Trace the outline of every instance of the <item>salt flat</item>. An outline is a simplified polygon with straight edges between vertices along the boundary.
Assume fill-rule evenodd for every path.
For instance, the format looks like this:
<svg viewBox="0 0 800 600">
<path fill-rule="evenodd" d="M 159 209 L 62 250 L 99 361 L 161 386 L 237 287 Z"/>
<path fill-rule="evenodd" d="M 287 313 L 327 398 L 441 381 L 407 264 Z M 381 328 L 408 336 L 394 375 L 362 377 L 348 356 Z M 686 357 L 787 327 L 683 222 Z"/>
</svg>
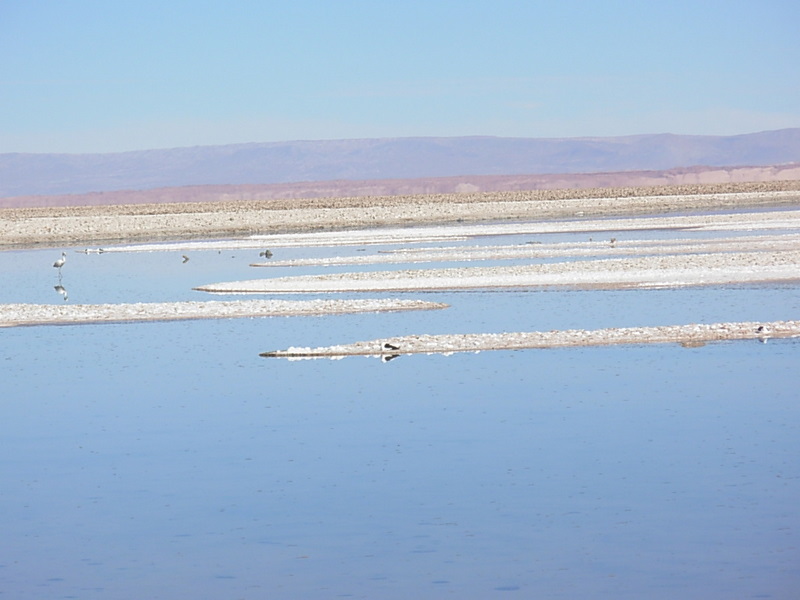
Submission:
<svg viewBox="0 0 800 600">
<path fill-rule="evenodd" d="M 194 289 L 215 293 L 257 294 L 419 291 L 565 286 L 599 289 L 664 287 L 798 281 L 800 275 L 800 196 L 794 184 L 753 191 L 728 190 L 708 194 L 703 187 L 686 194 L 656 194 L 650 189 L 616 196 L 609 192 L 570 198 L 568 192 L 550 197 L 526 193 L 473 195 L 465 194 L 313 202 L 301 203 L 300 207 L 227 203 L 213 206 L 94 207 L 82 211 L 0 210 L 0 231 L 4 245 L 24 247 L 67 240 L 90 243 L 106 240 L 138 240 L 136 245 L 87 248 L 86 252 L 161 252 L 237 248 L 321 247 L 429 244 L 425 247 L 401 247 L 362 257 L 332 257 L 287 261 L 265 261 L 258 266 L 357 265 L 514 259 L 525 264 L 374 271 L 267 278 L 202 284 Z M 326 300 L 306 301 L 247 300 L 103 305 L 35 305 L 9 304 L 0 306 L 0 324 L 7 325 L 243 317 L 441 308 L 445 305 L 411 300 Z M 530 244 L 480 246 L 483 236 L 531 235 Z M 534 236 L 552 233 L 581 233 L 587 240 L 544 244 Z M 618 332 L 603 329 L 598 333 L 570 338 L 593 344 L 599 338 L 616 339 Z M 508 348 L 508 336 L 530 336 L 514 333 L 485 338 L 480 344 Z M 740 326 L 720 324 L 719 328 L 753 336 L 753 323 Z M 231 231 L 241 234 L 237 238 L 211 241 L 196 238 Z M 704 238 L 675 239 L 675 232 L 704 232 Z M 643 232 L 672 232 L 655 239 L 635 237 Z M 607 232 L 629 232 L 630 239 L 611 239 Z M 429 245 L 468 240 L 458 248 Z M 163 242 L 169 236 L 193 238 Z M 549 339 L 538 334 L 538 344 Z M 686 209 L 691 214 L 673 214 Z"/>
<path fill-rule="evenodd" d="M 94 206 L 15 208 L 0 209 L 0 247 L 50 246 L 139 241 L 242 237 L 253 235 L 414 226 L 439 223 L 484 223 L 490 221 L 519 221 L 538 222 L 566 219 L 705 211 L 738 210 L 744 207 L 797 207 L 800 188 L 798 181 L 709 185 L 547 190 L 475 193 L 219 202 L 196 202 Z"/>
<path fill-rule="evenodd" d="M 724 214 L 648 217 L 621 219 L 579 219 L 559 222 L 425 227 L 416 230 L 417 238 L 410 237 L 406 230 L 385 230 L 375 229 L 317 234 L 323 238 L 335 237 L 338 244 L 403 243 L 421 240 L 478 238 L 489 235 L 583 232 L 677 230 L 718 232 L 757 231 L 759 236 L 710 237 L 702 240 L 677 240 L 670 238 L 620 241 L 609 239 L 580 243 L 518 246 L 511 248 L 482 247 L 476 244 L 468 247 L 404 250 L 372 256 L 261 262 L 257 266 L 287 266 L 394 263 L 450 260 L 533 259 L 531 264 L 513 266 L 357 272 L 212 283 L 198 286 L 197 290 L 220 293 L 282 293 L 435 290 L 567 285 L 591 287 L 670 286 L 796 280 L 800 272 L 800 210 L 776 210 L 760 212 L 744 211 Z M 313 237 L 314 233 L 282 238 L 290 245 Z M 262 245 L 279 246 L 282 239 L 265 236 L 259 240 Z M 551 258 L 558 256 L 565 261 L 544 264 L 535 262 L 536 258 Z"/>
</svg>

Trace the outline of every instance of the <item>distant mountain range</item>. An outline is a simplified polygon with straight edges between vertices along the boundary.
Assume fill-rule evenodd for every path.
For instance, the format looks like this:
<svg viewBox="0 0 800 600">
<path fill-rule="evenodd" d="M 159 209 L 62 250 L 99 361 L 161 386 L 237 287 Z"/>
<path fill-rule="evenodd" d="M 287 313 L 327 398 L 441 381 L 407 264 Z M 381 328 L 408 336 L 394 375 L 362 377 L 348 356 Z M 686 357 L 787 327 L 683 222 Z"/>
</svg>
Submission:
<svg viewBox="0 0 800 600">
<path fill-rule="evenodd" d="M 595 173 L 678 169 L 704 165 L 718 167 L 781 165 L 800 161 L 800 128 L 730 136 L 698 136 L 663 134 L 616 137 L 544 139 L 483 137 L 371 139 L 258 143 L 166 149 L 102 154 L 0 154 L 0 196 L 49 195 L 207 185 L 284 184 L 303 182 L 397 180 L 467 176 L 490 176 Z"/>
</svg>

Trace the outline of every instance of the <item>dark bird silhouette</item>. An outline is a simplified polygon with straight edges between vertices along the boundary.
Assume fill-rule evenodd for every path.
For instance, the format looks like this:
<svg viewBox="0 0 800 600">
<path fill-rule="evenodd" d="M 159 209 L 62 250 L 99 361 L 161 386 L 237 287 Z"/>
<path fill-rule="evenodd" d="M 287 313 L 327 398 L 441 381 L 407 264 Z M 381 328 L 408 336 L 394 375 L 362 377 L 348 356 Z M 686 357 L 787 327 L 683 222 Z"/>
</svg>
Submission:
<svg viewBox="0 0 800 600">
<path fill-rule="evenodd" d="M 185 255 L 182 255 L 182 262 L 185 263 L 189 261 L 189 257 Z"/>
<path fill-rule="evenodd" d="M 383 344 L 383 349 L 386 350 L 399 350 L 399 346 L 393 345 L 387 342 Z"/>
</svg>

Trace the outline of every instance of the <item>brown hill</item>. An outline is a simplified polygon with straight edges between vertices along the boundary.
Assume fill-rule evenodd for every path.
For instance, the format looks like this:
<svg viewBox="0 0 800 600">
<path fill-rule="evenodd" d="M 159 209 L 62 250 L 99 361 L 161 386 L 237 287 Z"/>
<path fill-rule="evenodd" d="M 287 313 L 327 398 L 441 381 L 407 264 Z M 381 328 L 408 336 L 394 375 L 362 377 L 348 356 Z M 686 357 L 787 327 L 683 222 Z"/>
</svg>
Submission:
<svg viewBox="0 0 800 600">
<path fill-rule="evenodd" d="M 547 174 L 612 173 L 622 171 L 660 171 L 708 164 L 726 168 L 742 165 L 767 166 L 800 161 L 800 128 L 729 136 L 694 136 L 663 134 L 618 137 L 553 139 L 477 137 L 445 138 L 405 138 L 282 142 L 167 149 L 105 154 L 0 154 L 0 196 L 76 194 L 186 186 L 316 183 L 328 190 L 331 181 L 366 182 L 380 181 L 383 187 L 396 187 L 395 181 L 487 176 L 515 176 L 519 174 Z"/>
<path fill-rule="evenodd" d="M 180 202 L 246 201 L 283 199 L 382 196 L 536 190 L 649 187 L 674 187 L 712 184 L 714 189 L 724 190 L 727 184 L 789 182 L 800 181 L 800 162 L 776 166 L 720 167 L 696 167 L 654 171 L 633 171 L 580 174 L 524 175 L 491 175 L 350 181 L 344 180 L 282 184 L 216 185 L 168 187 L 147 190 L 98 192 L 82 194 L 0 197 L 0 207 L 78 206 Z M 789 189 L 797 189 L 798 184 L 791 184 Z"/>
</svg>

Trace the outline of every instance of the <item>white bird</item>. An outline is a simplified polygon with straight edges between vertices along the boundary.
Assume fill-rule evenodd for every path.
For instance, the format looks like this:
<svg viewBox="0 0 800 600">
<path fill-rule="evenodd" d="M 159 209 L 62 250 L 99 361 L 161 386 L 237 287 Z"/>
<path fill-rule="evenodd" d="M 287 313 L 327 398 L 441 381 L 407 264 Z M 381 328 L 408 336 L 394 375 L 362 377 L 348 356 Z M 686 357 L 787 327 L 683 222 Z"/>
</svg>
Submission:
<svg viewBox="0 0 800 600">
<path fill-rule="evenodd" d="M 66 253 L 62 252 L 61 256 L 58 260 L 54 262 L 53 267 L 60 269 L 65 264 L 66 260 Z"/>
</svg>

